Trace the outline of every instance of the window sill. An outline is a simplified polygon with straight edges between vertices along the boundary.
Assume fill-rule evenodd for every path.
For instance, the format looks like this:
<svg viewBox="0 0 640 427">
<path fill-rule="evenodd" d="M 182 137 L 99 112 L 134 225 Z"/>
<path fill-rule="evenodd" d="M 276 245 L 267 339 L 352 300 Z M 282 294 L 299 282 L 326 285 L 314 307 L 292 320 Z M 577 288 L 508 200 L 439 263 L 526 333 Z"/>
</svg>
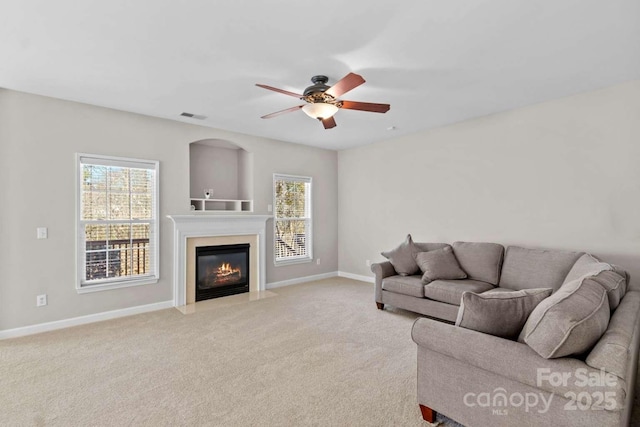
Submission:
<svg viewBox="0 0 640 427">
<path fill-rule="evenodd" d="M 146 277 L 142 279 L 127 280 L 127 281 L 106 283 L 100 284 L 90 285 L 86 285 L 79 287 L 75 287 L 78 294 L 90 293 L 102 291 L 106 291 L 116 289 L 125 288 L 144 285 L 153 284 L 157 283 L 159 279 L 156 277 Z"/>
<path fill-rule="evenodd" d="M 293 265 L 298 264 L 311 263 L 314 259 L 307 257 L 304 258 L 288 260 L 274 261 L 274 266 L 278 267 L 281 266 Z"/>
</svg>

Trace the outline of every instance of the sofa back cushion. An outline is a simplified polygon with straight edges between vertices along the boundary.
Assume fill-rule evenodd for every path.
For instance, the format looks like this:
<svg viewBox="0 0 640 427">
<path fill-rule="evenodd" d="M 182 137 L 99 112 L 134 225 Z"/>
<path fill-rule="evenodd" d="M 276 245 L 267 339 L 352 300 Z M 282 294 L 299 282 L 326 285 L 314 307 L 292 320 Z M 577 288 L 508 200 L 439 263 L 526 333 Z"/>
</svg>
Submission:
<svg viewBox="0 0 640 427">
<path fill-rule="evenodd" d="M 442 243 L 422 242 L 414 242 L 415 245 L 419 252 L 426 252 L 445 248 L 451 246 L 447 243 Z"/>
<path fill-rule="evenodd" d="M 506 251 L 500 278 L 499 286 L 515 290 L 538 288 L 551 288 L 555 290 L 559 289 L 568 273 L 576 262 L 584 253 L 580 252 L 570 252 L 555 250 L 531 249 L 514 246 L 509 246 Z"/>
<path fill-rule="evenodd" d="M 603 271 L 598 274 L 588 279 L 589 280 L 594 280 L 606 289 L 610 308 L 612 311 L 616 309 L 620 303 L 626 292 L 627 285 L 625 276 L 622 276 L 614 271 Z"/>
<path fill-rule="evenodd" d="M 543 301 L 533 310 L 522 331 L 518 340 L 527 344 L 541 356 L 545 358 L 556 358 L 583 353 L 593 347 L 607 329 L 609 322 L 610 312 L 606 290 L 599 284 L 593 280 L 582 278 L 564 285 L 551 296 Z"/>
<path fill-rule="evenodd" d="M 501 244 L 480 242 L 455 242 L 452 246 L 456 257 L 462 269 L 466 272 L 469 279 L 482 281 L 498 286 L 504 253 L 504 248 Z"/>
</svg>

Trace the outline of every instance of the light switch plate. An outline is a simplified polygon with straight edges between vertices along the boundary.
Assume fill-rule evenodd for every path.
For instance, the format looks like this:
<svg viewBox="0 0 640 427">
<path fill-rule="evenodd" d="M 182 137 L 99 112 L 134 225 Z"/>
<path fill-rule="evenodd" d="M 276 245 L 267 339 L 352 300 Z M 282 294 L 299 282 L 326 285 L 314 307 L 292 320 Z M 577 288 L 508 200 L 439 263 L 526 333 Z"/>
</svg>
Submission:
<svg viewBox="0 0 640 427">
<path fill-rule="evenodd" d="M 37 239 L 47 239 L 48 237 L 48 229 L 45 227 L 38 227 L 37 230 Z"/>
</svg>

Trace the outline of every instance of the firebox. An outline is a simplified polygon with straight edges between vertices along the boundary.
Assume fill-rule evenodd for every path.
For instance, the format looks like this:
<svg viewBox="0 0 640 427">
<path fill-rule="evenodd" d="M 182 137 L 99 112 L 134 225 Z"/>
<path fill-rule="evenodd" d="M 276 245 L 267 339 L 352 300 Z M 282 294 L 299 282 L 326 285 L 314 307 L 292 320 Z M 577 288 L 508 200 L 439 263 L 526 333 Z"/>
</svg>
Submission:
<svg viewBox="0 0 640 427">
<path fill-rule="evenodd" d="M 199 301 L 247 292 L 249 291 L 249 244 L 235 244 L 231 245 L 205 246 L 196 248 L 196 291 L 195 300 Z"/>
</svg>

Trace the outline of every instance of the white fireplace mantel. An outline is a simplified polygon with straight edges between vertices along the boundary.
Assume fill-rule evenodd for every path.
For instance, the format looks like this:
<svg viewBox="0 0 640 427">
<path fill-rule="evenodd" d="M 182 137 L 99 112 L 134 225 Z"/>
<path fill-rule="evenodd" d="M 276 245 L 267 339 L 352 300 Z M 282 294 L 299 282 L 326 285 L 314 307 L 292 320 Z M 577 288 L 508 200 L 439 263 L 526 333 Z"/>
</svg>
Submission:
<svg viewBox="0 0 640 427">
<path fill-rule="evenodd" d="M 260 291 L 264 291 L 266 287 L 266 248 L 265 244 L 266 238 L 266 221 L 273 217 L 268 215 L 242 215 L 193 214 L 189 215 L 167 215 L 174 223 L 174 267 L 173 296 L 174 306 L 182 306 L 186 304 L 186 280 L 187 238 L 204 237 L 251 235 L 258 235 L 259 262 L 258 281 Z"/>
</svg>

